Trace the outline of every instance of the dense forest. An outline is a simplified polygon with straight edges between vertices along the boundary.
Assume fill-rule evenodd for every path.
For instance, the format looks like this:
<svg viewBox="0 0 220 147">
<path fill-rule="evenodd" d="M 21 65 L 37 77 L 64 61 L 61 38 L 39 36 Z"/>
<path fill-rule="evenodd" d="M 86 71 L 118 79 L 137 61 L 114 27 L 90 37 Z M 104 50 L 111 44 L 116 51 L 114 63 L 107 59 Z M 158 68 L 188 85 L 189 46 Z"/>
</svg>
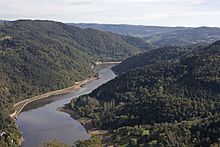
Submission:
<svg viewBox="0 0 220 147">
<path fill-rule="evenodd" d="M 127 35 L 139 37 L 143 38 L 146 41 L 153 46 L 159 47 L 174 46 L 198 46 L 198 44 L 207 44 L 212 43 L 218 40 L 220 40 L 220 28 L 210 27 L 201 27 L 197 28 L 183 27 L 168 27 L 152 26 L 130 25 L 123 25 L 101 24 L 87 24 L 82 23 L 78 24 L 70 24 L 78 27 L 85 28 L 92 28 L 104 31 L 122 34 L 123 35 Z"/>
<path fill-rule="evenodd" d="M 11 21 L 0 23 L 0 103 L 0 131 L 1 135 L 0 142 L 0 146 L 17 145 L 21 135 L 15 126 L 13 120 L 9 117 L 9 113 L 13 112 L 12 107 L 14 103 L 20 100 L 53 90 L 61 89 L 72 85 L 76 82 L 94 76 L 91 66 L 97 61 L 115 61 L 122 60 L 130 56 L 146 51 L 151 50 L 151 46 L 149 46 L 144 41 L 139 38 L 118 35 L 116 34 L 104 32 L 92 29 L 82 29 L 57 22 L 49 21 L 18 20 L 20 21 Z M 143 48 L 139 48 L 137 42 L 141 44 Z"/>
<path fill-rule="evenodd" d="M 112 70 L 117 74 L 121 74 L 130 70 L 133 69 L 145 66 L 150 64 L 154 64 L 162 62 L 168 60 L 175 60 L 188 53 L 193 50 L 192 48 L 180 47 L 165 47 L 161 48 L 137 55 L 129 58 L 123 61 L 119 64 L 113 67 Z"/>
<path fill-rule="evenodd" d="M 90 139 L 86 140 L 80 140 L 76 142 L 72 145 L 66 144 L 58 140 L 54 139 L 55 140 L 50 140 L 39 145 L 39 147 L 102 147 L 101 139 L 100 138 L 96 136 L 92 136 Z"/>
<path fill-rule="evenodd" d="M 13 120 L 8 115 L 13 112 L 13 104 L 21 100 L 43 93 L 53 90 L 61 89 L 72 85 L 76 82 L 88 78 L 93 77 L 95 74 L 91 68 L 96 61 L 120 61 L 133 56 L 114 68 L 114 71 L 120 75 L 118 77 L 97 89 L 90 94 L 81 97 L 72 101 L 69 106 L 76 111 L 82 116 L 92 118 L 94 126 L 99 128 L 115 130 L 113 135 L 114 143 L 118 145 L 131 146 L 144 145 L 159 146 L 199 146 L 204 145 L 217 144 L 219 136 L 219 113 L 220 109 L 219 94 L 220 85 L 219 81 L 220 77 L 219 69 L 220 43 L 216 42 L 205 47 L 196 47 L 191 48 L 187 47 L 166 47 L 155 49 L 159 46 L 174 45 L 190 45 L 199 43 L 203 45 L 216 40 L 219 35 L 218 28 L 199 28 L 197 30 L 191 29 L 185 32 L 185 28 L 150 27 L 151 32 L 147 31 L 151 35 L 143 36 L 130 34 L 122 34 L 118 35 L 113 32 L 104 32 L 90 28 L 86 29 L 81 29 L 71 25 L 51 21 L 29 20 L 21 20 L 17 21 L 4 21 L 0 23 L 0 131 L 0 146 L 19 146 L 21 135 Z M 92 136 L 90 140 L 77 142 L 77 146 L 87 146 L 93 144 L 100 147 L 101 140 Z M 66 146 L 65 144 L 55 141 L 45 145 L 56 144 Z M 201 31 L 204 35 L 199 34 L 200 29 L 204 30 Z M 170 34 L 170 38 L 164 38 Z M 121 36 L 123 35 L 133 35 L 131 36 Z M 190 37 L 190 41 L 186 39 Z M 152 38 L 147 38 L 152 35 Z M 135 30 L 141 32 L 141 30 Z"/>
<path fill-rule="evenodd" d="M 165 49 L 163 53 L 157 55 L 159 50 L 152 51 L 147 54 L 152 56 L 142 56 L 143 58 L 132 57 L 133 61 L 141 62 L 144 61 L 145 65 L 139 63 L 140 67 L 133 69 L 121 74 L 114 79 L 96 89 L 91 93 L 72 100 L 69 106 L 75 111 L 82 116 L 88 117 L 93 120 L 94 127 L 105 129 L 115 130 L 113 134 L 113 139 L 115 144 L 121 146 L 211 146 L 218 146 L 220 135 L 220 57 L 220 40 L 205 47 L 201 47 L 196 49 L 185 49 L 180 51 L 180 47 Z M 165 58 L 163 55 L 170 56 Z"/>
</svg>

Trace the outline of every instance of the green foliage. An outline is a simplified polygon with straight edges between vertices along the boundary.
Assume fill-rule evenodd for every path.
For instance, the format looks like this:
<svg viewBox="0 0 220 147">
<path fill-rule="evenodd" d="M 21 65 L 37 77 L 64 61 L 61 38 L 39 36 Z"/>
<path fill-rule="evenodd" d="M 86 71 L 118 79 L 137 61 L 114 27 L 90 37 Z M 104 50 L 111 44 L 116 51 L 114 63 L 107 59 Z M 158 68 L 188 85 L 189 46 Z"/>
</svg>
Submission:
<svg viewBox="0 0 220 147">
<path fill-rule="evenodd" d="M 115 144 L 122 146 L 129 146 L 130 140 L 132 138 L 136 138 L 135 141 L 138 145 L 151 146 L 162 146 L 160 147 L 169 146 L 181 146 L 185 147 L 192 146 L 209 146 L 213 144 L 214 145 L 219 142 L 218 141 L 218 137 L 220 134 L 219 125 L 220 127 L 220 122 L 219 115 L 205 119 L 201 120 L 184 121 L 180 123 L 163 123 L 151 125 L 143 125 L 139 127 L 123 127 L 119 128 L 114 132 L 114 136 Z M 149 130 L 149 134 L 144 134 L 138 133 L 140 134 L 134 134 L 134 130 L 136 132 L 143 132 L 143 130 Z M 117 138 L 121 138 L 119 140 L 115 139 Z"/>
<path fill-rule="evenodd" d="M 57 22 L 49 21 L 41 21 L 21 20 L 17 21 L 0 23 L 0 103 L 0 108 L 5 110 L 0 112 L 0 132 L 6 131 L 11 133 L 16 132 L 15 125 L 8 118 L 8 114 L 12 112 L 12 105 L 16 102 L 40 94 L 50 91 L 65 88 L 74 84 L 74 82 L 82 80 L 94 76 L 94 74 L 91 68 L 95 61 L 100 60 L 106 61 L 111 60 L 121 60 L 141 52 L 142 50 L 130 44 L 120 36 L 115 34 L 103 32 L 91 29 L 85 29 L 85 30 Z"/>
<path fill-rule="evenodd" d="M 148 51 L 155 49 L 155 46 L 154 46 L 149 43 L 145 41 L 144 40 L 143 38 L 128 36 L 121 36 L 123 39 L 124 40 L 128 43 L 140 49 L 145 52 Z"/>
<path fill-rule="evenodd" d="M 96 136 L 92 136 L 92 137 L 86 140 L 80 140 L 76 142 L 73 146 L 76 147 L 102 147 L 101 140 L 100 138 Z M 39 147 L 69 147 L 71 146 L 60 141 L 55 139 L 56 140 L 50 140 L 46 142 L 39 145 Z"/>
<path fill-rule="evenodd" d="M 49 141 L 44 143 L 39 146 L 40 147 L 70 147 L 70 146 L 61 142 L 57 140 L 51 140 Z"/>
<path fill-rule="evenodd" d="M 190 51 L 179 51 L 178 47 L 176 52 L 175 48 L 168 50 L 166 59 L 162 54 L 156 55 L 159 50 L 155 50 L 155 56 L 148 57 L 144 56 L 148 59 L 142 67 L 131 70 L 120 75 L 114 79 L 96 89 L 91 93 L 73 100 L 70 106 L 76 111 L 83 115 L 91 118 L 95 121 L 100 120 L 99 127 L 107 129 L 119 129 L 119 134 L 116 133 L 115 139 L 117 143 L 123 146 L 127 146 L 135 144 L 144 144 L 148 146 L 201 146 L 203 143 L 206 146 L 217 143 L 220 136 L 219 131 L 220 97 L 220 43 L 217 42 L 204 48 L 201 48 Z M 142 133 L 145 131 L 134 131 L 139 132 L 137 136 L 133 133 L 130 135 L 125 135 L 136 130 L 135 125 L 141 126 L 150 132 Z M 125 126 L 131 127 L 124 130 L 133 130 L 120 136 L 121 129 L 119 128 Z M 138 58 L 134 59 L 140 66 Z M 154 55 L 154 50 L 151 54 Z"/>
<path fill-rule="evenodd" d="M 99 137 L 94 136 L 93 135 L 90 139 L 86 140 L 77 141 L 75 144 L 76 147 L 102 147 L 101 140 Z"/>
<path fill-rule="evenodd" d="M 121 74 L 130 70 L 148 65 L 153 64 L 161 63 L 165 61 L 170 61 L 179 59 L 177 58 L 181 56 L 188 53 L 192 50 L 182 47 L 163 47 L 165 48 L 161 48 L 144 53 L 131 57 L 125 60 L 121 63 L 113 67 L 112 69 L 115 73 L 120 74 Z"/>
<path fill-rule="evenodd" d="M 0 135 L 1 133 L 0 140 L 0 146 L 6 147 L 9 146 L 17 146 L 19 144 L 21 137 L 21 133 L 18 131 L 14 121 L 8 116 L 8 112 L 1 108 L 2 110 L 0 112 Z"/>
</svg>

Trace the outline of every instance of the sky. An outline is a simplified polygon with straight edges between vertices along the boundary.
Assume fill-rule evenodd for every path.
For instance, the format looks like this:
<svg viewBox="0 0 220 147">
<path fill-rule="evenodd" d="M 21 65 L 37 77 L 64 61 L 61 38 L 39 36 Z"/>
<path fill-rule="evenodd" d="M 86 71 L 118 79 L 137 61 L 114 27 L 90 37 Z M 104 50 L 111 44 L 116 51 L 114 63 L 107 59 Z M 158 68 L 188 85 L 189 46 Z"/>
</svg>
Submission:
<svg viewBox="0 0 220 147">
<path fill-rule="evenodd" d="M 12 20 L 23 19 L 40 19 L 45 20 L 45 19 L 64 22 L 67 23 L 93 23 L 116 24 L 129 24 L 155 26 L 183 26 L 196 27 L 201 26 L 220 27 L 220 0 L 0 0 L 0 19 Z"/>
</svg>

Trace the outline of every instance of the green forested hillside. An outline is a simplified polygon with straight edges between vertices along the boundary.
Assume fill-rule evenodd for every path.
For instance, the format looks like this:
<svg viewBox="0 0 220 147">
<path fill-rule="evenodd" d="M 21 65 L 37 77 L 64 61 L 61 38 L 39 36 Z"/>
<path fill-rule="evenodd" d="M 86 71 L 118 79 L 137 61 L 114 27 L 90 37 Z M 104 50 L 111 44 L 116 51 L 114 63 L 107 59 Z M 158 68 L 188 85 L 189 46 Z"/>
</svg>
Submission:
<svg viewBox="0 0 220 147">
<path fill-rule="evenodd" d="M 51 39 L 58 42 L 67 46 L 68 45 L 85 52 L 88 54 L 103 58 L 103 60 L 111 59 L 115 60 L 119 60 L 124 59 L 130 56 L 138 53 L 144 51 L 142 48 L 142 50 L 133 46 L 126 41 L 122 36 L 111 33 L 104 32 L 92 29 L 82 29 L 72 26 L 67 25 L 62 23 L 49 21 L 37 21 L 19 20 L 21 21 L 8 22 L 1 24 L 1 32 L 3 33 L 5 32 L 9 34 L 14 35 L 13 37 L 20 38 L 20 39 L 44 41 L 44 43 L 47 43 L 45 39 Z M 134 39 L 138 38 L 130 37 Z"/>
<path fill-rule="evenodd" d="M 80 115 L 92 118 L 95 126 L 107 129 L 114 129 L 118 130 L 114 134 L 114 140 L 116 144 L 127 146 L 131 145 L 136 146 L 141 144 L 147 146 L 204 146 L 217 145 L 220 134 L 220 79 L 220 42 L 215 42 L 209 46 L 183 53 L 175 58 L 167 58 L 173 60 L 161 60 L 161 57 L 155 58 L 153 64 L 131 70 L 120 75 L 114 79 L 98 88 L 88 95 L 82 96 L 77 99 L 73 99 L 70 107 L 79 113 Z M 176 54 L 166 54 L 172 56 Z"/>
<path fill-rule="evenodd" d="M 112 69 L 115 73 L 120 74 L 121 74 L 135 68 L 142 67 L 147 65 L 159 63 L 165 61 L 170 61 L 175 60 L 179 58 L 185 54 L 190 52 L 192 49 L 181 47 L 163 47 L 165 48 L 161 48 L 137 55 L 129 58 L 125 60 L 121 63 L 113 67 Z"/>
<path fill-rule="evenodd" d="M 142 38 L 129 36 L 120 36 L 122 39 L 131 45 L 133 45 L 133 46 L 138 48 L 143 52 L 148 52 L 148 51 L 156 49 L 156 46 L 153 45 L 147 42 Z"/>
<path fill-rule="evenodd" d="M 90 67 L 98 60 L 104 61 L 113 60 L 121 60 L 141 52 L 150 48 L 140 49 L 132 45 L 121 36 L 115 34 L 103 32 L 91 29 L 84 30 L 58 22 L 46 21 L 18 20 L 20 21 L 6 22 L 0 24 L 0 103 L 0 128 L 0 132 L 6 132 L 6 135 L 0 139 L 0 147 L 4 142 L 10 144 L 12 139 L 14 140 L 14 144 L 18 144 L 18 139 L 20 135 L 12 121 L 8 116 L 14 103 L 20 100 L 53 90 L 61 89 L 73 85 L 74 82 L 90 77 L 94 75 Z"/>
<path fill-rule="evenodd" d="M 102 32 L 97 30 L 91 29 L 80 30 L 80 32 L 78 28 L 77 29 L 78 31 L 74 30 L 77 28 L 72 27 L 66 25 L 67 29 L 68 32 L 71 33 L 71 37 L 76 43 L 76 47 L 83 51 L 87 53 L 88 55 L 93 56 L 100 60 L 110 61 L 115 60 L 121 60 L 138 53 L 145 51 L 146 51 L 150 48 L 143 49 L 140 49 L 130 44 L 120 36 L 118 35 L 106 32 Z M 134 36 L 133 39 L 135 39 Z"/>
</svg>

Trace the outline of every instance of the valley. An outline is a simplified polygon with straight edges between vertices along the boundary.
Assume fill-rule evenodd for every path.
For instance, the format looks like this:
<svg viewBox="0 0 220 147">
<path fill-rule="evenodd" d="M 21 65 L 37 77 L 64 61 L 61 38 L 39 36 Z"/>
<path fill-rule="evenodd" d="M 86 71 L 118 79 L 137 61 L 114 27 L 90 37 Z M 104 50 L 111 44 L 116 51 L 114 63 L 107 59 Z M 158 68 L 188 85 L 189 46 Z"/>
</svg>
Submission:
<svg viewBox="0 0 220 147">
<path fill-rule="evenodd" d="M 110 145 L 123 146 L 217 146 L 219 142 L 220 85 L 219 81 L 220 77 L 220 42 L 220 33 L 219 28 L 203 27 L 196 28 L 178 27 L 156 27 L 124 25 L 71 24 L 44 20 L 18 20 L 16 21 L 4 21 L 0 23 L 0 106 L 1 110 L 0 115 L 0 146 L 18 146 L 23 142 L 22 146 L 27 147 L 37 146 L 43 142 L 49 142 L 55 138 L 65 144 L 88 147 L 92 144 L 96 146 L 106 146 Z"/>
<path fill-rule="evenodd" d="M 90 135 L 87 132 L 83 126 L 77 121 L 71 118 L 68 114 L 58 111 L 59 107 L 62 107 L 69 102 L 72 98 L 89 93 L 102 84 L 114 78 L 115 74 L 111 70 L 112 65 L 107 65 L 103 67 L 96 67 L 100 69 L 98 71 L 99 77 L 98 79 L 94 79 L 90 81 L 84 82 L 81 88 L 77 89 L 73 89 L 66 91 L 63 94 L 59 93 L 58 95 L 50 96 L 44 99 L 39 100 L 29 103 L 22 111 L 18 116 L 16 121 L 18 125 L 19 125 L 25 139 L 23 146 L 26 147 L 38 147 L 39 144 L 48 140 L 52 138 L 55 138 L 68 144 L 72 145 L 75 141 L 83 139 L 88 139 Z"/>
<path fill-rule="evenodd" d="M 220 13 L 220 0 L 109 0 L 0 0 L 0 147 L 220 147 L 220 23 L 219 19 Z"/>
<path fill-rule="evenodd" d="M 219 67 L 220 63 L 219 57 L 220 53 L 220 45 L 218 41 L 208 46 L 190 50 L 181 50 L 177 47 L 163 48 L 163 52 L 159 49 L 145 53 L 139 56 L 132 57 L 117 65 L 114 68 L 119 74 L 116 78 L 104 84 L 87 95 L 84 95 L 74 99 L 69 104 L 70 109 L 76 111 L 80 116 L 92 119 L 93 124 L 96 128 L 109 130 L 110 132 L 114 132 L 112 136 L 114 145 L 125 146 L 213 146 L 217 146 L 219 142 L 220 130 L 220 113 L 220 85 L 219 77 L 220 71 Z M 126 65 L 129 70 L 124 72 L 119 70 Z"/>
</svg>

